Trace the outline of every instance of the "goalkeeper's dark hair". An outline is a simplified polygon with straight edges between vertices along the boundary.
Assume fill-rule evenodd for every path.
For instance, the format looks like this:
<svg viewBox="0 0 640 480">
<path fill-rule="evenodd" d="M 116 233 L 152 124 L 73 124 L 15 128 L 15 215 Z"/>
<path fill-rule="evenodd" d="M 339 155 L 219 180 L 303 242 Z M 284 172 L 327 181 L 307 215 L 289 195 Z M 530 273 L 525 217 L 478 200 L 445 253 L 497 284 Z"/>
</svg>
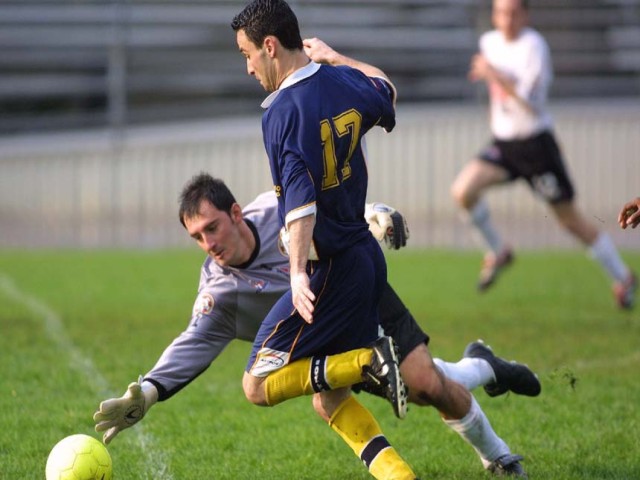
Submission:
<svg viewBox="0 0 640 480">
<path fill-rule="evenodd" d="M 275 36 L 279 40 L 283 47 L 289 50 L 302 50 L 303 45 L 297 18 L 288 4 L 283 0 L 254 0 L 232 19 L 231 28 L 236 32 L 243 30 L 250 41 L 257 47 L 261 47 L 265 38 L 270 35 Z"/>
<path fill-rule="evenodd" d="M 207 201 L 219 210 L 230 214 L 232 205 L 237 203 L 235 197 L 223 181 L 204 172 L 202 172 L 193 177 L 185 186 L 180 195 L 179 220 L 186 229 L 185 218 L 192 218 L 199 214 L 200 205 L 203 200 Z"/>
</svg>

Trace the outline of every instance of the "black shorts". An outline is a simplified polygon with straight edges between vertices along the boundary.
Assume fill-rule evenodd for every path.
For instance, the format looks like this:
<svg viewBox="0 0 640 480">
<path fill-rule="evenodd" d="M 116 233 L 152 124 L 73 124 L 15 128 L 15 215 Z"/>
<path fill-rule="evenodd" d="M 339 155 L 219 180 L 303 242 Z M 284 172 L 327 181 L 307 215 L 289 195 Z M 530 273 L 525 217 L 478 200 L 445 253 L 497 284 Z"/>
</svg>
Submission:
<svg viewBox="0 0 640 480">
<path fill-rule="evenodd" d="M 389 284 L 387 283 L 380 298 L 379 309 L 380 324 L 384 331 L 385 335 L 392 337 L 398 347 L 399 359 L 400 364 L 414 348 L 421 344 L 429 345 L 429 336 L 422 330 L 406 307 Z M 379 391 L 373 391 L 368 387 L 366 383 L 360 383 L 352 386 L 352 390 L 358 393 L 362 391 L 366 391 L 373 394 L 384 397 Z"/>
<path fill-rule="evenodd" d="M 545 131 L 528 139 L 523 140 L 505 141 L 494 139 L 492 143 L 478 155 L 480 159 L 507 170 L 511 181 L 521 178 L 525 179 L 535 193 L 549 203 L 553 204 L 573 200 L 575 192 L 567 173 L 561 153 L 553 134 L 549 131 Z"/>
<path fill-rule="evenodd" d="M 379 305 L 379 309 L 380 323 L 386 335 L 392 337 L 399 348 L 400 362 L 414 349 L 421 343 L 428 345 L 429 341 L 429 336 L 422 330 L 406 307 L 389 284 L 387 283 L 382 294 Z"/>
</svg>

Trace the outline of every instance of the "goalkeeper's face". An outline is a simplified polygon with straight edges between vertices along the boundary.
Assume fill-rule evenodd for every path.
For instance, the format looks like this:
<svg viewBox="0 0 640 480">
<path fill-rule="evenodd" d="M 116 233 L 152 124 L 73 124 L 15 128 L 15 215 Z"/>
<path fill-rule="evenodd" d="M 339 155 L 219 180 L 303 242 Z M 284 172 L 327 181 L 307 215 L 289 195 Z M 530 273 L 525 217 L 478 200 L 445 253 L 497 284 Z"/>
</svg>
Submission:
<svg viewBox="0 0 640 480">
<path fill-rule="evenodd" d="M 243 233 L 243 226 L 246 227 L 242 215 L 241 207 L 237 204 L 233 205 L 229 213 L 218 209 L 206 200 L 202 200 L 197 214 L 190 218 L 185 217 L 184 222 L 188 233 L 196 242 L 200 248 L 204 251 L 218 264 L 222 266 L 231 266 L 243 264 L 250 258 L 253 248 L 247 238 Z"/>
</svg>

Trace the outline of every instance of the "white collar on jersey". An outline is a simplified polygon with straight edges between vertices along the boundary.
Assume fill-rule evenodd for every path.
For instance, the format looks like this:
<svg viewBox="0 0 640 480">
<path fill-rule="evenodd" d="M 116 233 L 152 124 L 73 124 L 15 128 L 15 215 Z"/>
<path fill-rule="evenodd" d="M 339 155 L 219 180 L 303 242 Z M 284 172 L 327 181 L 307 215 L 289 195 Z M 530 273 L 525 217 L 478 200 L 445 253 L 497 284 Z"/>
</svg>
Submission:
<svg viewBox="0 0 640 480">
<path fill-rule="evenodd" d="M 261 107 L 265 109 L 270 106 L 278 95 L 280 91 L 304 79 L 309 77 L 318 71 L 320 67 L 320 64 L 310 61 L 307 65 L 295 71 L 291 74 L 283 81 L 278 89 L 267 96 L 265 100 L 261 103 Z"/>
</svg>

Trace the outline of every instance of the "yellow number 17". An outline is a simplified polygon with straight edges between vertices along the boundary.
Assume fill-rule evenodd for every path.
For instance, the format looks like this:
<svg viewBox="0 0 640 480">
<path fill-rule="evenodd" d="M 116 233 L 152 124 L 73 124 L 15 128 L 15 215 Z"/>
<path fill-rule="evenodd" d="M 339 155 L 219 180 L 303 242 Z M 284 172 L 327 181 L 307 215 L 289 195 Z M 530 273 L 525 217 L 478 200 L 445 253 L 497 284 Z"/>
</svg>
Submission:
<svg viewBox="0 0 640 480">
<path fill-rule="evenodd" d="M 350 133 L 351 137 L 349 151 L 347 157 L 345 158 L 341 168 L 341 177 L 343 181 L 350 177 L 351 173 L 351 169 L 349 162 L 358 143 L 360 130 L 362 121 L 362 117 L 360 113 L 353 108 L 332 118 L 335 129 L 335 133 L 340 138 Z M 324 170 L 322 189 L 324 190 L 338 186 L 340 182 L 338 175 L 339 162 L 336 153 L 333 128 L 331 122 L 327 119 L 320 121 L 321 138 L 323 146 Z"/>
</svg>

